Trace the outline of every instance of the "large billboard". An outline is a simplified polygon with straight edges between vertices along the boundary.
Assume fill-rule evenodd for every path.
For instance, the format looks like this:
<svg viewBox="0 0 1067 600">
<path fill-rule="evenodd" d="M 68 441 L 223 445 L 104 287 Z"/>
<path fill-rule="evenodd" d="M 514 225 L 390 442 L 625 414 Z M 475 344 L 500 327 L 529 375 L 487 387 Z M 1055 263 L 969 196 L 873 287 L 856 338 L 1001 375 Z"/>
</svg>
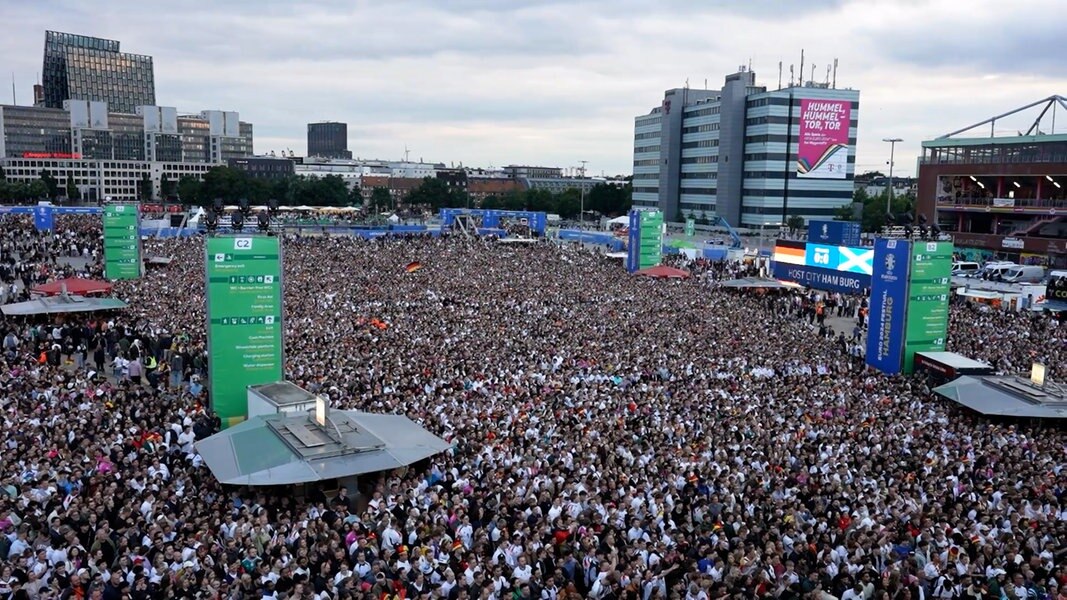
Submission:
<svg viewBox="0 0 1067 600">
<path fill-rule="evenodd" d="M 808 242 L 827 245 L 842 246 L 861 246 L 861 224 L 857 222 L 843 221 L 810 220 L 808 224 Z"/>
<path fill-rule="evenodd" d="M 808 243 L 805 252 L 805 265 L 839 271 L 863 274 L 869 276 L 873 273 L 874 250 L 870 248 L 838 246 L 832 246 Z"/>
<path fill-rule="evenodd" d="M 904 373 L 912 373 L 915 352 L 944 351 L 948 329 L 953 244 L 949 242 L 914 242 L 912 246 L 910 260 L 906 332 L 904 346 Z"/>
<path fill-rule="evenodd" d="M 847 175 L 851 106 L 850 100 L 833 100 L 801 99 L 798 138 L 797 178 L 844 179 Z"/>
<path fill-rule="evenodd" d="M 909 242 L 905 240 L 889 239 L 877 239 L 875 243 L 874 258 L 877 268 L 872 284 L 866 354 L 866 363 L 885 373 L 894 374 L 901 372 L 903 355 L 908 289 L 908 274 L 911 255 Z"/>
<path fill-rule="evenodd" d="M 207 237 L 205 248 L 207 287 L 207 320 L 209 367 L 212 408 L 220 418 L 224 427 L 235 425 L 247 417 L 247 386 L 283 380 L 283 338 L 282 263 L 280 238 L 260 235 Z"/>
<path fill-rule="evenodd" d="M 136 279 L 142 275 L 142 261 L 140 243 L 139 211 L 137 204 L 110 204 L 104 207 L 103 222 L 105 277 L 110 280 Z"/>
</svg>

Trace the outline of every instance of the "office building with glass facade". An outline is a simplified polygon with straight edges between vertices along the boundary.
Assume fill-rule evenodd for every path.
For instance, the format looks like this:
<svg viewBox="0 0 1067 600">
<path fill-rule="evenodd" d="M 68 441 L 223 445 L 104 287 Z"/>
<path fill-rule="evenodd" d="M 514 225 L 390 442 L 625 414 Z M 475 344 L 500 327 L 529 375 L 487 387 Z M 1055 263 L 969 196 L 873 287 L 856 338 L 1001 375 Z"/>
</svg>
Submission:
<svg viewBox="0 0 1067 600">
<path fill-rule="evenodd" d="M 722 88 L 714 91 L 683 88 L 667 90 L 661 103 L 646 115 L 635 116 L 633 151 L 633 206 L 660 209 L 670 221 L 718 216 L 735 226 L 752 228 L 783 223 L 794 215 L 807 219 L 831 218 L 840 207 L 851 202 L 853 184 L 859 91 L 848 89 L 836 89 L 818 82 L 772 90 L 756 85 L 754 72 L 742 69 L 726 77 Z M 838 170 L 825 177 L 819 172 L 802 173 L 800 156 L 801 108 L 822 100 L 847 107 L 848 133 L 834 138 L 841 142 Z"/>
<path fill-rule="evenodd" d="M 312 157 L 351 159 L 353 154 L 347 149 L 348 142 L 347 133 L 347 124 L 339 122 L 321 122 L 307 124 L 307 156 Z"/>
<path fill-rule="evenodd" d="M 46 34 L 42 73 L 44 105 L 50 108 L 62 108 L 64 101 L 71 99 L 105 102 L 115 111 L 121 113 L 134 113 L 137 106 L 155 104 L 153 57 L 119 52 L 119 41 L 47 30 Z"/>
</svg>

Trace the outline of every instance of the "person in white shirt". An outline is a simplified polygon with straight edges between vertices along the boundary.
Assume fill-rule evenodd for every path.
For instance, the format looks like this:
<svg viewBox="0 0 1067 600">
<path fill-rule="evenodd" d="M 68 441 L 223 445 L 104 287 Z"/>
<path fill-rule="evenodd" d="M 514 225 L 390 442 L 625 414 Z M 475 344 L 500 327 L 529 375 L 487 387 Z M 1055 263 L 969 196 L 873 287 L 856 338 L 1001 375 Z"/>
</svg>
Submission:
<svg viewBox="0 0 1067 600">
<path fill-rule="evenodd" d="M 518 556 L 518 563 L 514 568 L 512 572 L 512 578 L 523 584 L 529 583 L 531 579 L 533 570 L 531 566 L 527 563 L 527 559 L 525 555 Z"/>
</svg>

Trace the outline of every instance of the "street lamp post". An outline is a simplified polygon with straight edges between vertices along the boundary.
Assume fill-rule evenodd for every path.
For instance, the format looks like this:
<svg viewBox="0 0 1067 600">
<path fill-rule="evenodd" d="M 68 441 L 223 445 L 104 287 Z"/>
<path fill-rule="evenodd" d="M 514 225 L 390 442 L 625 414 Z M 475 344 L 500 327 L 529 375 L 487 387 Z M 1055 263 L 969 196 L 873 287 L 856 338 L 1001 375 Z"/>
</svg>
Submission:
<svg viewBox="0 0 1067 600">
<path fill-rule="evenodd" d="M 581 164 L 581 179 L 579 183 L 580 187 L 580 223 L 583 228 L 584 226 L 584 199 L 585 175 L 586 165 L 588 161 L 582 159 Z"/>
<path fill-rule="evenodd" d="M 887 142 L 891 144 L 891 154 L 889 164 L 889 181 L 886 213 L 891 214 L 892 213 L 893 187 L 894 182 L 893 179 L 894 159 L 895 151 L 895 143 L 904 141 L 900 138 L 883 138 L 883 142 Z"/>
</svg>

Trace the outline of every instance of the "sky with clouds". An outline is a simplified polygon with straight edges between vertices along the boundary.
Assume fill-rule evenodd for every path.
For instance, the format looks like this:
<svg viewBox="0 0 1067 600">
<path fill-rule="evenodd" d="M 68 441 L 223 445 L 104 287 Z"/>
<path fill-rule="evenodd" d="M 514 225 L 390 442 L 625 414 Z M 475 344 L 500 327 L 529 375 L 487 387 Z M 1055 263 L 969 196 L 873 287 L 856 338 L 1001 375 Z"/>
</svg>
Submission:
<svg viewBox="0 0 1067 600">
<path fill-rule="evenodd" d="M 177 0 L 165 2 L 34 0 L 0 0 L 0 65 L 13 74 L 19 101 L 26 104 L 41 67 L 45 29 L 119 39 L 124 51 L 154 56 L 157 102 L 189 113 L 209 108 L 236 110 L 255 126 L 255 151 L 306 150 L 306 123 L 327 119 L 349 123 L 349 149 L 362 158 L 401 159 L 407 146 L 412 159 L 481 166 L 522 163 L 569 167 L 586 159 L 590 173 L 630 174 L 634 117 L 659 105 L 665 88 L 720 86 L 725 75 L 750 62 L 760 84 L 777 88 L 779 62 L 798 65 L 804 48 L 807 76 L 822 80 L 832 59 L 838 58 L 837 85 L 861 90 L 857 171 L 886 169 L 889 137 L 898 137 L 897 173 L 913 174 L 920 142 L 1054 94 L 1067 94 L 1067 11 L 1062 0 L 703 0 L 328 0 L 299 2 L 268 0 Z M 996 129 L 1011 133 L 1028 128 L 1031 118 L 1005 119 Z M 1067 131 L 1067 114 L 1056 128 Z"/>
</svg>

